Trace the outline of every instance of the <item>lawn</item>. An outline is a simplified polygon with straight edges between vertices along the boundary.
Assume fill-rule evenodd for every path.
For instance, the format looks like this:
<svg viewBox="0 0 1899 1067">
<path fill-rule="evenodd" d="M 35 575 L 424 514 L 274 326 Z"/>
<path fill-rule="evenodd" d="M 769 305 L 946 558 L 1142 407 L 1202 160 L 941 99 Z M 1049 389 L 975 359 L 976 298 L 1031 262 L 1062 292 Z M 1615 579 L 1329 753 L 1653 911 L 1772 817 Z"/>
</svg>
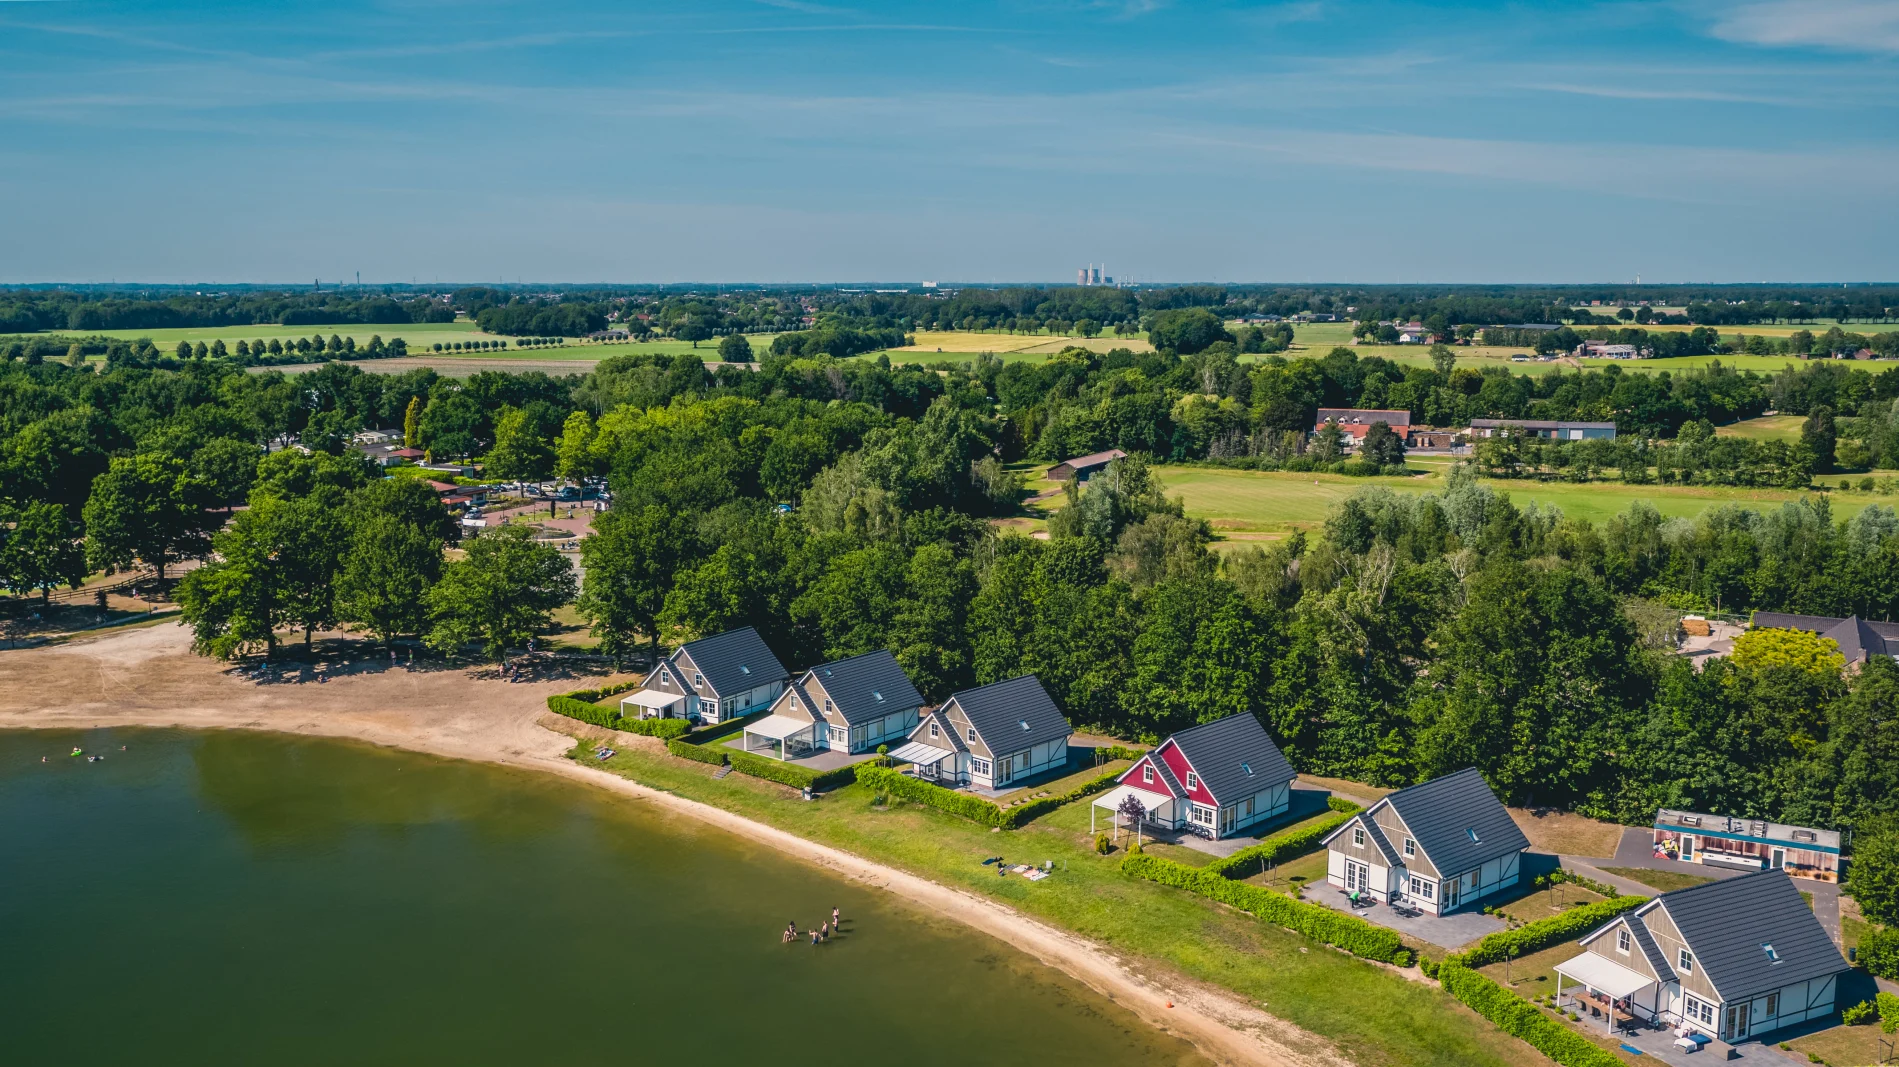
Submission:
<svg viewBox="0 0 1899 1067">
<path fill-rule="evenodd" d="M 1179 975 L 1225 987 L 1264 1009 L 1335 1043 L 1349 1061 L 1364 1065 L 1441 1065 L 1544 1064 L 1542 1056 L 1481 1020 L 1434 986 L 1413 982 L 1377 965 L 1320 948 L 1307 939 L 1176 890 L 1120 875 L 1119 855 L 1096 856 L 1089 837 L 1087 801 L 1066 806 L 1017 831 L 997 832 L 935 810 L 899 801 L 881 808 L 870 791 L 854 785 L 828 794 L 818 803 L 801 803 L 794 791 L 740 775 L 713 781 L 710 768 L 630 745 L 605 764 L 624 776 L 1009 905 L 1030 916 L 1079 933 L 1134 958 L 1143 974 Z M 996 877 L 980 860 L 999 854 L 1025 861 L 1054 860 L 1056 876 L 1039 883 Z"/>
<path fill-rule="evenodd" d="M 1745 420 L 1716 428 L 1717 436 L 1745 437 L 1756 440 L 1781 440 L 1792 441 L 1799 438 L 1805 418 L 1795 415 L 1774 415 Z"/>
<path fill-rule="evenodd" d="M 1527 923 L 1548 919 L 1578 907 L 1599 902 L 1606 898 L 1596 892 L 1572 883 L 1558 883 L 1539 890 L 1532 885 L 1515 898 L 1493 906 L 1511 918 Z"/>
<path fill-rule="evenodd" d="M 1600 868 L 1606 873 L 1643 884 L 1662 892 L 1667 892 L 1713 881 L 1712 878 L 1673 871 L 1604 866 Z"/>
<path fill-rule="evenodd" d="M 1899 1061 L 1899 1041 L 1899 1037 L 1884 1035 L 1877 1023 L 1849 1027 L 1841 1025 L 1785 1042 L 1797 1058 L 1811 1061 L 1811 1057 L 1818 1056 L 1819 1062 L 1840 1067 L 1849 1067 Z"/>
<path fill-rule="evenodd" d="M 1592 857 L 1612 857 L 1622 836 L 1622 826 L 1602 822 L 1572 813 L 1543 809 L 1509 808 L 1510 814 L 1534 847 L 1542 851 L 1565 855 Z"/>
<path fill-rule="evenodd" d="M 162 349 L 172 349 L 181 340 L 210 343 L 221 338 L 229 347 L 241 339 L 245 341 L 306 338 L 316 335 L 354 337 L 360 346 L 377 334 L 386 341 L 394 337 L 403 337 L 412 349 L 436 342 L 503 339 L 498 335 L 485 333 L 471 320 L 450 323 L 413 323 L 356 325 L 350 324 L 287 326 L 274 324 L 216 327 L 193 327 L 141 330 L 55 331 L 72 336 L 101 336 L 125 340 L 150 339 Z"/>
<path fill-rule="evenodd" d="M 1430 472 L 1415 476 L 1358 478 L 1334 474 L 1243 471 L 1209 467 L 1165 466 L 1158 468 L 1168 497 L 1183 497 L 1188 514 L 1209 520 L 1216 532 L 1240 540 L 1261 540 L 1255 535 L 1311 528 L 1323 522 L 1333 506 L 1365 486 L 1382 486 L 1405 493 L 1442 492 L 1448 465 L 1419 463 L 1414 468 Z M 1516 506 L 1556 506 L 1566 515 L 1599 523 L 1624 512 L 1637 501 L 1650 502 L 1664 517 L 1693 517 L 1711 507 L 1733 502 L 1768 510 L 1813 494 L 1789 490 L 1690 486 L 1635 486 L 1607 482 L 1580 484 L 1542 483 L 1525 480 L 1486 480 L 1485 485 L 1508 495 Z M 1848 518 L 1871 504 L 1899 507 L 1899 495 L 1854 492 L 1829 494 L 1835 520 Z"/>
<path fill-rule="evenodd" d="M 1000 795 L 993 800 L 1000 806 L 1008 806 L 1017 802 L 1044 795 L 1060 795 L 1106 774 L 1116 773 L 1132 764 L 1127 760 L 1111 760 L 1097 766 L 1090 761 L 1060 778 Z M 1076 753 L 1071 748 L 1071 758 Z"/>
</svg>

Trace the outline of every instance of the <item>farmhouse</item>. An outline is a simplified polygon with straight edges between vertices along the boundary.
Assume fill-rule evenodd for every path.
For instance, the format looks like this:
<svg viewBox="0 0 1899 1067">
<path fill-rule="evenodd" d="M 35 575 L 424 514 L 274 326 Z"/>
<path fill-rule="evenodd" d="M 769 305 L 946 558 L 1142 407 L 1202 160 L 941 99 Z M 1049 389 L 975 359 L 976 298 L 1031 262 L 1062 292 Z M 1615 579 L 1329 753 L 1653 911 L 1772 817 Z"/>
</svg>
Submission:
<svg viewBox="0 0 1899 1067">
<path fill-rule="evenodd" d="M 1126 453 L 1118 448 L 1069 459 L 1049 468 L 1047 475 L 1051 480 L 1062 481 L 1077 479 L 1084 481 L 1094 473 L 1113 461 L 1126 458 Z"/>
<path fill-rule="evenodd" d="M 1643 358 L 1643 352 L 1632 344 L 1614 344 L 1596 341 L 1586 341 L 1577 346 L 1573 354 L 1578 357 L 1620 359 L 1634 359 Z"/>
<path fill-rule="evenodd" d="M 1863 664 L 1872 656 L 1891 656 L 1899 659 L 1899 625 L 1891 622 L 1870 622 L 1857 617 L 1839 618 L 1765 612 L 1755 612 L 1750 628 L 1799 630 L 1835 641 L 1848 664 Z"/>
<path fill-rule="evenodd" d="M 918 777 L 947 784 L 993 789 L 1066 765 L 1068 739 L 1073 730 L 1035 676 L 1028 675 L 956 693 L 940 707 L 924 712 L 905 745 L 889 753 L 895 759 L 914 764 Z"/>
<path fill-rule="evenodd" d="M 1355 441 L 1362 441 L 1373 425 L 1382 421 L 1402 438 L 1407 434 L 1411 423 L 1411 416 L 1409 410 L 1363 409 L 1321 409 L 1317 413 L 1314 432 L 1324 429 L 1327 423 L 1334 423 Z"/>
<path fill-rule="evenodd" d="M 1324 839 L 1328 850 L 1328 881 L 1348 892 L 1365 892 L 1378 901 L 1402 900 L 1428 913 L 1445 914 L 1518 883 L 1520 855 L 1530 844 L 1477 770 L 1467 769 L 1392 793 L 1355 816 Z"/>
<path fill-rule="evenodd" d="M 916 726 L 923 699 L 889 650 L 878 650 L 816 666 L 802 673 L 771 705 L 771 714 L 745 728 L 745 749 L 752 750 L 754 737 L 764 742 L 756 747 L 776 750 L 780 759 L 793 759 L 825 749 L 853 754 L 867 752 L 884 743 L 896 744 Z"/>
<path fill-rule="evenodd" d="M 1791 875 L 1825 881 L 1838 881 L 1841 871 L 1841 837 L 1838 832 L 1750 819 L 1661 808 L 1654 819 L 1654 848 L 1659 858 L 1750 870 L 1782 869 Z"/>
<path fill-rule="evenodd" d="M 1243 712 L 1177 732 L 1119 776 L 1115 787 L 1096 798 L 1093 806 L 1117 813 L 1128 796 L 1136 797 L 1146 811 L 1144 822 L 1170 830 L 1186 830 L 1204 837 L 1219 838 L 1240 832 L 1284 813 L 1289 807 L 1290 789 L 1295 773 L 1255 715 Z"/>
<path fill-rule="evenodd" d="M 641 689 L 621 701 L 622 713 L 635 718 L 687 718 L 716 724 L 768 707 L 784 689 L 788 674 L 754 628 L 749 626 L 685 643 L 658 664 Z"/>
<path fill-rule="evenodd" d="M 1605 422 L 1572 422 L 1541 420 L 1473 419 L 1469 430 L 1470 436 L 1488 438 L 1513 434 L 1560 440 L 1613 439 L 1616 435 L 1616 424 Z"/>
<path fill-rule="evenodd" d="M 1763 871 L 1749 876 L 1706 883 L 1664 894 L 1592 932 L 1580 942 L 1587 951 L 1557 966 L 1559 1004 L 1564 1002 L 1564 978 L 1583 987 L 1567 999 L 1577 1008 L 1603 1017 L 1605 1025 L 1642 1018 L 1690 1028 L 1729 1044 L 1833 1012 L 1839 976 L 1849 967 L 1785 871 Z"/>
</svg>

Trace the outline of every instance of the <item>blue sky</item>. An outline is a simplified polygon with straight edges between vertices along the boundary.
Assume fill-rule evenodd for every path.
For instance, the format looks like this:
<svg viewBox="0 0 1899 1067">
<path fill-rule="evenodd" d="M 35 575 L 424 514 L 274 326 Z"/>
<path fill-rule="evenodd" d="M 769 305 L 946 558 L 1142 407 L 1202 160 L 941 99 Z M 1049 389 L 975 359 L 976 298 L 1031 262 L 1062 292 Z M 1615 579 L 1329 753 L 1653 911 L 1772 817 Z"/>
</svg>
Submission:
<svg viewBox="0 0 1899 1067">
<path fill-rule="evenodd" d="M 1425 282 L 1891 280 L 1899 276 L 1899 2 L 1892 0 L 1568 3 L 1201 2 L 894 2 L 743 0 L 591 5 L 562 1 L 210 4 L 0 0 L 0 281 L 364 280 L 725 281 L 859 280 L 1068 281 L 1090 260 L 1133 280 Z"/>
</svg>

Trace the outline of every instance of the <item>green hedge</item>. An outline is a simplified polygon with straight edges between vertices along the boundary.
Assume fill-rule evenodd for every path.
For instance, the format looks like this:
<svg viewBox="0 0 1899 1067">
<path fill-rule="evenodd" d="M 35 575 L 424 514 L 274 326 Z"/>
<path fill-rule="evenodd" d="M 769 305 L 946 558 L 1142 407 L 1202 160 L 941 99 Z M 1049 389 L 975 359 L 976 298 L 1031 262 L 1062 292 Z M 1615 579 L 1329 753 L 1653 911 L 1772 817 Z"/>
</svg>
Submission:
<svg viewBox="0 0 1899 1067">
<path fill-rule="evenodd" d="M 704 747 L 678 739 L 669 739 L 666 743 L 668 750 L 675 756 L 717 766 L 727 762 L 727 751 Z"/>
<path fill-rule="evenodd" d="M 1131 761 L 1138 760 L 1146 751 L 1121 745 L 1110 745 L 1095 749 L 1096 753 L 1101 754 L 1107 760 L 1125 759 Z"/>
<path fill-rule="evenodd" d="M 766 717 L 771 713 L 768 707 L 735 719 L 728 719 L 716 724 L 704 725 L 690 732 L 684 739 L 690 744 L 700 744 L 706 740 L 722 736 L 735 730 L 741 730 L 746 726 Z"/>
<path fill-rule="evenodd" d="M 1351 814 L 1360 810 L 1360 805 L 1335 795 L 1327 795 L 1327 806 L 1333 811 Z"/>
<path fill-rule="evenodd" d="M 740 751 L 729 751 L 727 757 L 737 772 L 795 787 L 819 790 L 835 787 L 853 781 L 853 770 L 849 767 L 820 772 L 792 763 Z"/>
<path fill-rule="evenodd" d="M 549 696 L 546 702 L 549 710 L 576 720 L 625 732 L 669 739 L 683 736 L 691 725 L 684 719 L 625 719 L 617 708 L 605 707 L 571 693 Z M 601 695 L 610 695 L 611 689 Z M 579 691 L 583 694 L 597 691 Z"/>
<path fill-rule="evenodd" d="M 1450 994 L 1510 1034 L 1526 1042 L 1552 1060 L 1567 1067 L 1627 1067 L 1624 1062 L 1521 998 L 1453 958 L 1445 959 L 1438 967 L 1439 980 Z"/>
<path fill-rule="evenodd" d="M 972 794 L 944 788 L 885 767 L 864 763 L 853 768 L 857 781 L 900 798 L 915 801 L 988 826 L 1015 829 L 1054 809 L 1112 787 L 1120 771 L 1106 772 L 1062 794 L 1037 799 L 1005 808 Z"/>
<path fill-rule="evenodd" d="M 1899 980 L 1899 931 L 1887 928 L 1873 928 L 1861 937 L 1856 949 L 1856 962 L 1871 974 L 1893 980 Z"/>
<path fill-rule="evenodd" d="M 1310 825 L 1282 832 L 1207 865 L 1204 869 L 1230 878 L 1241 879 L 1257 872 L 1262 862 L 1277 863 L 1302 855 L 1312 850 L 1329 834 L 1352 817 L 1350 813 L 1338 812 Z"/>
<path fill-rule="evenodd" d="M 1572 909 L 1550 918 L 1527 924 L 1516 929 L 1500 931 L 1487 936 L 1456 958 L 1465 966 L 1473 968 L 1503 961 L 1511 957 L 1513 948 L 1517 956 L 1527 955 L 1567 940 L 1572 940 L 1598 927 L 1619 915 L 1648 902 L 1648 897 L 1622 896 Z"/>
<path fill-rule="evenodd" d="M 1275 892 L 1231 880 L 1216 873 L 1145 854 L 1128 855 L 1121 863 L 1123 873 L 1193 892 L 1250 913 L 1261 920 L 1287 928 L 1368 959 L 1408 966 L 1414 959 L 1395 931 L 1376 926 L 1358 917 L 1313 904 L 1301 902 Z"/>
</svg>

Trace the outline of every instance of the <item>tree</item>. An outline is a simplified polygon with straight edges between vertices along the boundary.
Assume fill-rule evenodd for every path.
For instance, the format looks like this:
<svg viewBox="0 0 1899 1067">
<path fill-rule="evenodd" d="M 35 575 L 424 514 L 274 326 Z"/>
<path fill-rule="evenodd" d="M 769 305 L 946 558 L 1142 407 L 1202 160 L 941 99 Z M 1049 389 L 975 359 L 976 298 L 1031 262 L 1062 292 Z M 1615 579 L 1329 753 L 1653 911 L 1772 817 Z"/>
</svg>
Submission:
<svg viewBox="0 0 1899 1067">
<path fill-rule="evenodd" d="M 556 462 L 555 451 L 541 435 L 538 428 L 525 410 L 512 408 L 504 410 L 495 423 L 494 443 L 486 458 L 486 472 L 489 477 L 539 481 L 554 474 Z"/>
<path fill-rule="evenodd" d="M 456 391 L 433 397 L 424 408 L 418 425 L 420 446 L 437 457 L 473 455 L 481 450 L 481 435 L 485 417 L 480 405 L 464 392 Z"/>
<path fill-rule="evenodd" d="M 419 438 L 420 418 L 424 400 L 419 394 L 411 397 L 405 410 L 403 424 L 404 448 L 416 449 Z"/>
<path fill-rule="evenodd" d="M 484 654 L 505 662 L 507 647 L 523 644 L 551 622 L 551 611 L 574 598 L 577 586 L 571 565 L 552 545 L 536 542 L 525 526 L 506 526 L 486 530 L 465 545 L 465 556 L 444 566 L 440 581 L 429 591 L 427 602 L 433 625 L 425 640 L 430 647 L 451 654 L 471 641 L 481 641 Z"/>
<path fill-rule="evenodd" d="M 397 637 L 421 633 L 428 626 L 428 592 L 441 574 L 443 542 L 393 514 L 378 511 L 352 527 L 349 544 L 337 582 L 337 611 L 341 620 L 359 624 L 386 644 L 392 644 Z"/>
<path fill-rule="evenodd" d="M 618 506 L 597 517 L 591 534 L 582 540 L 580 548 L 584 578 L 578 608 L 606 653 L 614 656 L 631 645 L 633 634 L 644 633 L 657 651 L 659 617 L 676 573 L 696 550 L 696 535 L 691 517 L 653 504 L 634 512 Z"/>
<path fill-rule="evenodd" d="M 1884 925 L 1899 927 L 1899 817 L 1886 816 L 1861 826 L 1854 835 L 1853 850 L 1848 875 L 1848 888 L 1868 919 Z"/>
<path fill-rule="evenodd" d="M 1156 348 L 1173 350 L 1182 355 L 1198 353 L 1219 340 L 1234 340 L 1225 330 L 1221 318 L 1205 308 L 1196 307 L 1162 311 L 1155 315 L 1149 330 L 1149 340 Z"/>
<path fill-rule="evenodd" d="M 1731 659 L 1735 666 L 1750 670 L 1761 670 L 1779 667 L 1790 667 L 1809 674 L 1837 676 L 1843 667 L 1844 658 L 1836 642 L 1806 631 L 1787 629 L 1760 628 L 1747 630 L 1735 639 Z"/>
<path fill-rule="evenodd" d="M 87 572 L 84 547 L 80 540 L 81 533 L 59 505 L 41 500 L 10 514 L 0 511 L 0 582 L 17 593 L 39 588 L 43 604 L 49 599 L 51 586 L 63 584 L 76 588 L 84 581 Z M 4 528 L 10 520 L 11 529 Z"/>
<path fill-rule="evenodd" d="M 1091 338 L 1097 336 L 1101 331 L 1100 323 L 1092 319 L 1084 318 L 1074 322 L 1073 329 L 1075 333 L 1085 338 Z"/>
<path fill-rule="evenodd" d="M 254 444 L 227 437 L 218 437 L 204 443 L 191 452 L 188 462 L 190 472 L 205 483 L 212 498 L 218 504 L 228 508 L 244 500 L 254 483 L 263 451 Z"/>
<path fill-rule="evenodd" d="M 1432 345 L 1429 350 L 1430 361 L 1435 371 L 1448 381 L 1455 366 L 1457 357 L 1455 352 L 1450 346 L 1440 343 Z"/>
<path fill-rule="evenodd" d="M 682 340 L 690 341 L 696 350 L 700 342 L 710 339 L 713 335 L 710 327 L 697 319 L 687 319 L 674 329 L 675 336 Z"/>
<path fill-rule="evenodd" d="M 743 334 L 733 333 L 722 338 L 718 347 L 719 357 L 724 363 L 751 363 L 754 359 L 753 349 L 747 338 Z"/>
<path fill-rule="evenodd" d="M 906 568 L 902 598 L 888 628 L 888 645 L 905 671 L 928 701 L 938 701 L 975 680 L 967 626 L 968 607 L 976 592 L 975 572 L 968 560 L 959 560 L 946 545 L 932 544 L 919 547 Z"/>
<path fill-rule="evenodd" d="M 1837 434 L 1833 409 L 1825 405 L 1816 405 L 1811 410 L 1802 427 L 1800 443 L 1809 449 L 1813 458 L 1813 469 L 1815 473 L 1828 473 L 1834 470 L 1836 459 Z"/>
<path fill-rule="evenodd" d="M 147 453 L 112 460 L 108 470 L 96 479 L 82 515 L 87 533 L 86 551 L 89 562 L 96 567 L 129 567 L 137 558 L 153 566 L 161 582 L 172 559 L 199 557 L 209 548 L 209 534 L 222 520 L 206 511 L 214 501 L 211 487 L 187 471 L 184 463 L 172 457 Z"/>
<path fill-rule="evenodd" d="M 1385 421 L 1379 421 L 1372 424 L 1360 446 L 1360 454 L 1362 458 L 1381 467 L 1403 466 L 1405 447 L 1402 437 L 1393 431 Z"/>
<path fill-rule="evenodd" d="M 561 478 L 577 482 L 600 473 L 600 462 L 593 452 L 596 430 L 592 419 L 585 410 L 577 410 L 567 415 L 554 448 L 556 473 Z"/>
</svg>

